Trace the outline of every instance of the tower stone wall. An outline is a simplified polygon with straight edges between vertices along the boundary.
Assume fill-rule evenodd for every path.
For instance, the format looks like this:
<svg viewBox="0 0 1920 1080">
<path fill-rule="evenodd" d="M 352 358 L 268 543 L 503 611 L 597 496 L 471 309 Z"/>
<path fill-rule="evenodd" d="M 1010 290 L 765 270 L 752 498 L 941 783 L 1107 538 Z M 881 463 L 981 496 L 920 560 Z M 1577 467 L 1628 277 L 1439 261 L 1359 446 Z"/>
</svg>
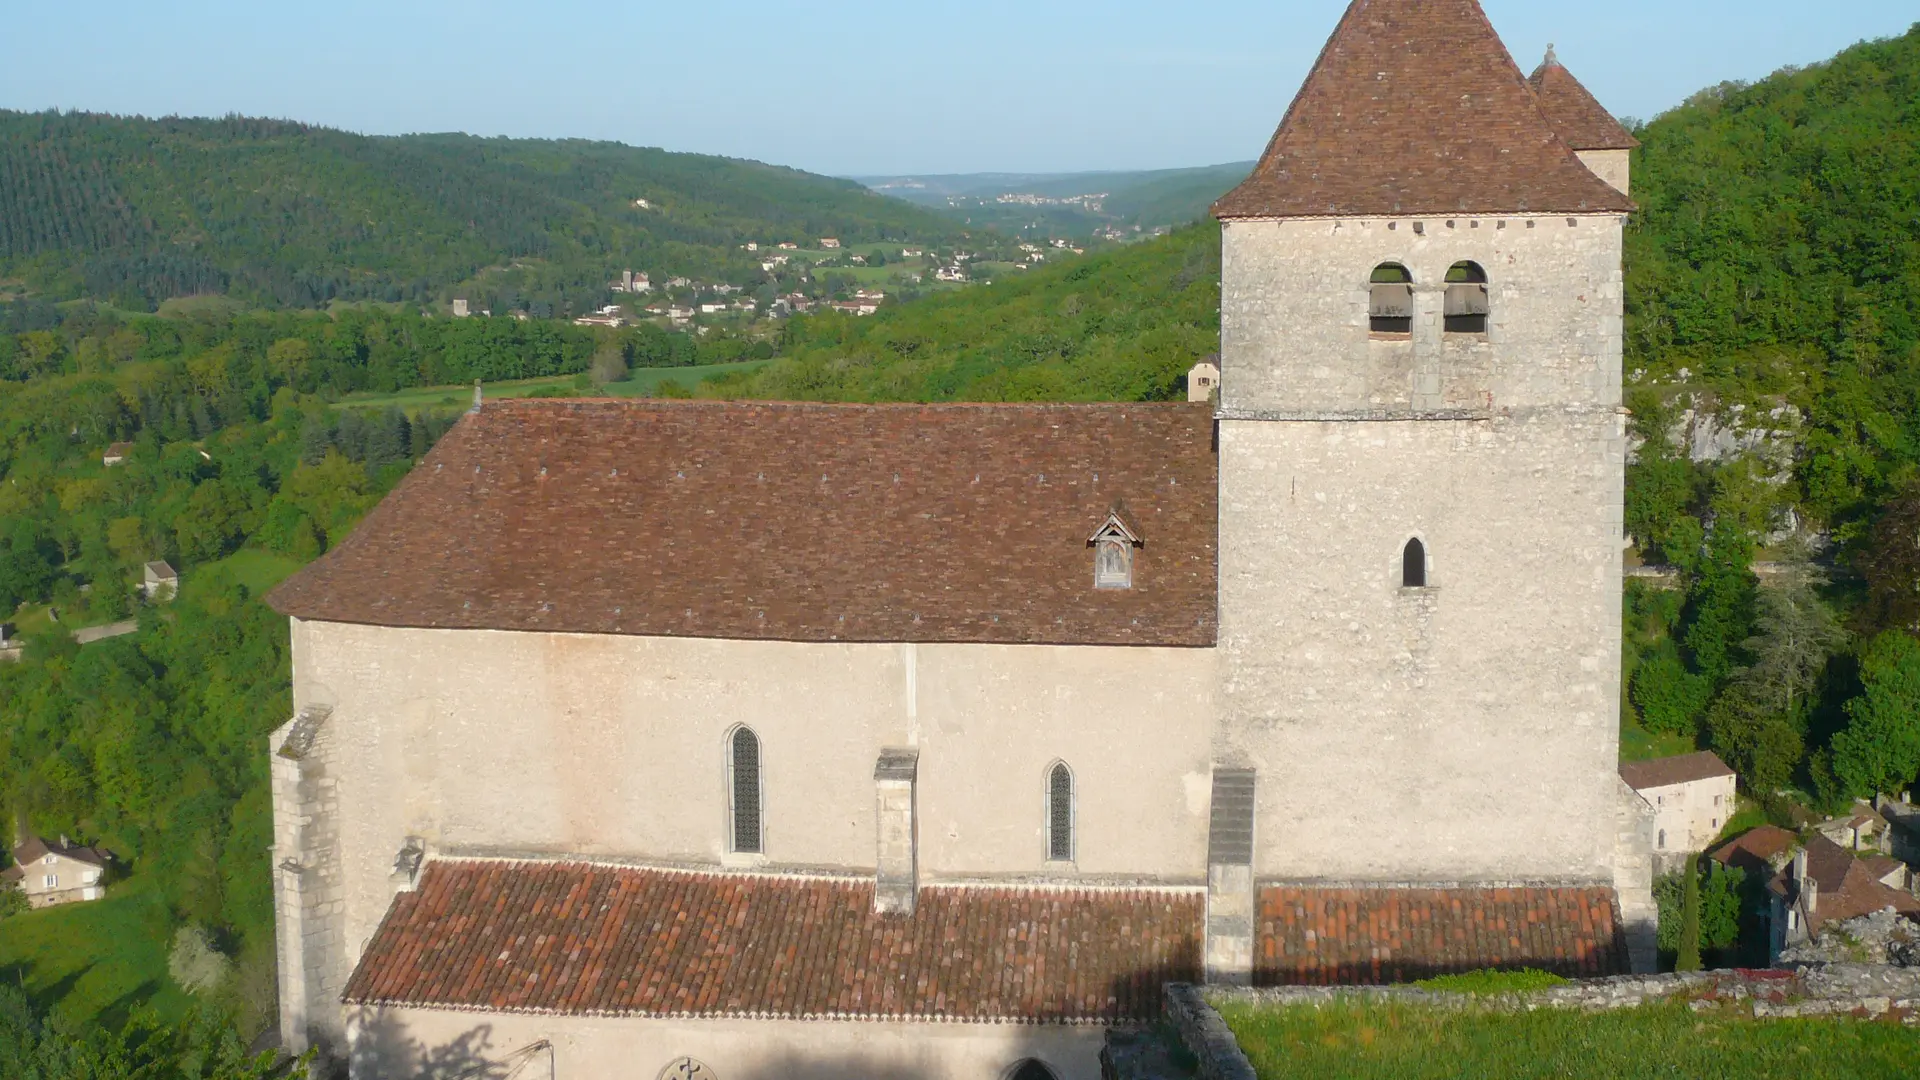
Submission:
<svg viewBox="0 0 1920 1080">
<path fill-rule="evenodd" d="M 1620 407 L 1622 221 L 1616 216 L 1229 222 L 1224 229 L 1222 306 L 1220 719 L 1214 740 L 1217 761 L 1260 773 L 1256 871 L 1262 879 L 1314 881 L 1611 881 L 1616 818 L 1624 420 Z M 1414 276 L 1414 324 L 1406 336 L 1370 332 L 1368 276 L 1385 261 L 1404 265 Z M 1485 334 L 1444 333 L 1445 273 L 1462 259 L 1486 270 L 1491 317 Z M 1425 587 L 1403 587 L 1403 550 L 1416 537 L 1427 553 Z"/>
</svg>

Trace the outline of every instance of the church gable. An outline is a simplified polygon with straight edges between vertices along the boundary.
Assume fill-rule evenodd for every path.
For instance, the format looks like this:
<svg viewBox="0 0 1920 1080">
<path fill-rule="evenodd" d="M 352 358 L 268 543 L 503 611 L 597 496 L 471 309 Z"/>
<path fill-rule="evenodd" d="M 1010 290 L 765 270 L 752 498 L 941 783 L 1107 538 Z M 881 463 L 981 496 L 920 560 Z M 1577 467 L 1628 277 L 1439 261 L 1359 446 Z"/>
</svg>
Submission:
<svg viewBox="0 0 1920 1080">
<path fill-rule="evenodd" d="M 1250 178 L 1214 206 L 1220 219 L 1434 214 L 1569 213 L 1628 212 L 1632 202 L 1588 171 L 1558 134 L 1524 76 L 1474 0 L 1353 0 Z"/>
<path fill-rule="evenodd" d="M 857 406 L 688 402 L 518 401 L 492 404 L 463 420 L 343 545 L 281 586 L 270 598 L 279 611 L 297 618 L 378 625 L 784 640 L 1211 646 L 1215 637 L 1217 477 L 1210 410 L 1190 405 Z M 1132 539 L 1129 588 L 1102 588 L 1089 570 L 1088 534 L 1123 504 Z"/>
</svg>

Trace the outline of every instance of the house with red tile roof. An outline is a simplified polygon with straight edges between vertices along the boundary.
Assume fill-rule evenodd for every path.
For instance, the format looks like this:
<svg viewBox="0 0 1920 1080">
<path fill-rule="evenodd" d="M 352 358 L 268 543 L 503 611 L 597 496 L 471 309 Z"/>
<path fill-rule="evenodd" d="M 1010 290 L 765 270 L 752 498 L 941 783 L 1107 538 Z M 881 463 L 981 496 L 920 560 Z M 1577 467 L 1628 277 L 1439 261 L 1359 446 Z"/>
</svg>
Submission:
<svg viewBox="0 0 1920 1080">
<path fill-rule="evenodd" d="M 1911 890 L 1912 876 L 1905 864 L 1884 855 L 1861 859 L 1818 832 L 1794 851 L 1789 863 L 1767 884 L 1772 904 L 1772 955 L 1777 957 L 1783 949 L 1812 939 L 1827 925 L 1890 909 L 1920 923 L 1920 901 Z"/>
<path fill-rule="evenodd" d="M 54 842 L 35 836 L 28 836 L 10 852 L 15 864 L 0 872 L 0 888 L 15 888 L 24 893 L 30 906 L 35 909 L 101 899 L 106 895 L 105 878 L 113 856 L 102 847 L 70 843 L 64 835 Z"/>
<path fill-rule="evenodd" d="M 295 713 L 271 740 L 282 1038 L 347 1060 L 356 1077 L 407 1075 L 456 1051 L 503 1072 L 535 1059 L 559 1076 L 855 1075 L 1096 1078 L 1102 1029 L 1152 1020 L 1165 981 L 1352 984 L 1499 966 L 1602 975 L 1650 962 L 1650 843 L 1617 773 L 1624 436 L 1620 411 L 1621 221 L 1633 204 L 1578 156 L 1572 123 L 1516 65 L 1474 0 L 1354 0 L 1251 177 L 1216 206 L 1224 237 L 1219 385 L 1206 402 L 856 405 L 701 401 L 480 401 L 352 535 L 270 595 L 291 624 Z"/>
</svg>

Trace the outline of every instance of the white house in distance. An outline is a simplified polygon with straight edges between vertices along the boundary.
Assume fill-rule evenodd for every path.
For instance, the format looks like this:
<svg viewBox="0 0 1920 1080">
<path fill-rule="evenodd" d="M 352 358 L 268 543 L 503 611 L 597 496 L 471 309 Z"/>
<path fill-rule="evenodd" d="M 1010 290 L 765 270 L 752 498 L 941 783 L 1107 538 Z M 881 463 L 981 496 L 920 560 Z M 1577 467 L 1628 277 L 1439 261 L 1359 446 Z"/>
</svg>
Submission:
<svg viewBox="0 0 1920 1080">
<path fill-rule="evenodd" d="M 159 602 L 170 599 L 177 595 L 180 581 L 178 573 L 167 561 L 151 561 L 144 565 L 142 591 L 146 598 L 152 601 Z"/>
<path fill-rule="evenodd" d="M 1736 774 L 1710 750 L 1696 753 L 1620 764 L 1620 777 L 1645 800 L 1655 813 L 1655 848 L 1658 861 L 1671 863 L 1702 851 L 1716 839 L 1727 820 L 1736 810 Z"/>
<path fill-rule="evenodd" d="M 1188 374 L 1188 401 L 1193 402 L 1208 402 L 1220 384 L 1220 370 L 1216 363 L 1217 355 L 1202 361 L 1191 369 Z"/>
<path fill-rule="evenodd" d="M 29 837 L 12 851 L 16 865 L 0 872 L 0 886 L 17 887 L 26 893 L 31 907 L 39 908 L 100 899 L 106 894 L 103 880 L 112 856 L 102 848 L 70 844 L 64 836 L 52 843 L 38 837 Z"/>
</svg>

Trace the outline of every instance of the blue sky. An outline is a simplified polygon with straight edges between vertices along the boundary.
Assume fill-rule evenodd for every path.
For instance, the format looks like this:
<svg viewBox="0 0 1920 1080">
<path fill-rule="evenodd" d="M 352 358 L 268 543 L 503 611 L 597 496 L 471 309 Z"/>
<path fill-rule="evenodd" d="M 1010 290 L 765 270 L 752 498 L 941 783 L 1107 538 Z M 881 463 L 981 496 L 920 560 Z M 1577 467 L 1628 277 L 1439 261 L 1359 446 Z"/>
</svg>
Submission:
<svg viewBox="0 0 1920 1080">
<path fill-rule="evenodd" d="M 0 107 L 82 109 L 151 115 L 240 113 L 291 118 L 371 133 L 460 130 L 489 135 L 590 137 L 758 159 L 836 174 L 1162 168 L 1256 157 L 1347 0 L 1097 0 L 969 0 L 965 3 L 634 2 L 432 3 L 357 0 L 140 3 L 13 4 L 0 37 Z M 1704 86 L 1819 60 L 1860 39 L 1903 33 L 1920 15 L 1913 0 L 1617 0 L 1595 5 L 1553 0 L 1483 0 L 1492 21 L 1528 71 L 1552 41 L 1566 64 L 1617 114 L 1651 117 Z"/>
</svg>

